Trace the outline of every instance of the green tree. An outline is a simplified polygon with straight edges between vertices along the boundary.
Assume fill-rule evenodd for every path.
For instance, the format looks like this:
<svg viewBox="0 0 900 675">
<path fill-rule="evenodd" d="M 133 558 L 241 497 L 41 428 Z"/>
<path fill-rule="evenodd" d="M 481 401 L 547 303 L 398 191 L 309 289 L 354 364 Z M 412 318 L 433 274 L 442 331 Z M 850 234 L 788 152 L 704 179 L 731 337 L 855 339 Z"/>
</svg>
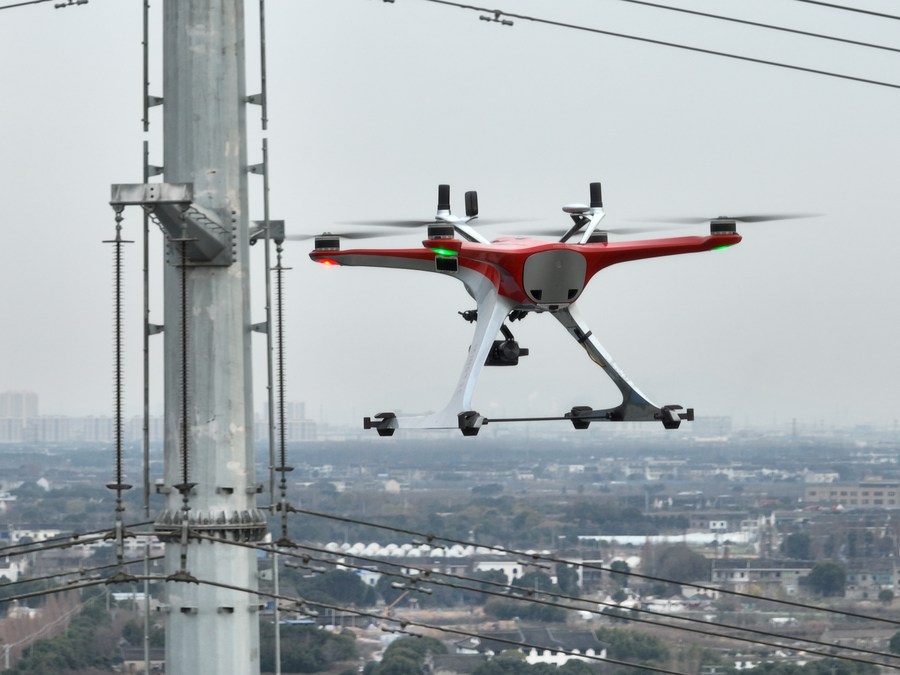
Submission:
<svg viewBox="0 0 900 675">
<path fill-rule="evenodd" d="M 421 675 L 424 662 L 428 654 L 444 654 L 448 651 L 443 643 L 433 638 L 423 637 L 404 637 L 393 641 L 385 651 L 381 662 L 370 670 L 370 675 Z"/>
<path fill-rule="evenodd" d="M 611 580 L 620 585 L 625 586 L 629 583 L 626 575 L 630 573 L 630 566 L 623 560 L 614 560 L 609 567 L 610 573 L 609 575 Z"/>
<path fill-rule="evenodd" d="M 609 658 L 627 661 L 650 662 L 663 662 L 669 657 L 669 652 L 664 641 L 654 636 L 637 631 L 617 628 L 610 628 L 602 627 L 595 632 L 600 641 L 609 644 L 607 654 Z"/>
<path fill-rule="evenodd" d="M 330 669 L 334 663 L 356 659 L 358 655 L 355 638 L 352 633 L 346 632 L 336 634 L 311 626 L 281 625 L 281 663 L 283 671 L 298 673 L 314 673 Z M 275 671 L 274 625 L 263 622 L 260 626 L 260 661 L 261 671 Z"/>
<path fill-rule="evenodd" d="M 783 541 L 780 548 L 781 552 L 788 558 L 800 560 L 809 560 L 813 559 L 810 534 L 801 532 L 799 533 L 790 533 Z"/>
<path fill-rule="evenodd" d="M 571 596 L 579 596 L 578 575 L 575 567 L 563 564 L 559 562 L 556 566 L 557 585 L 559 589 L 563 594 Z"/>
<path fill-rule="evenodd" d="M 889 644 L 889 648 L 890 652 L 896 654 L 900 654 L 900 630 L 891 637 Z"/>
<path fill-rule="evenodd" d="M 26 654 L 16 667 L 7 672 L 11 675 L 44 675 L 48 673 L 64 673 L 72 671 L 83 671 L 91 669 L 107 670 L 111 667 L 114 640 L 110 640 L 109 617 L 104 608 L 96 600 L 103 596 L 95 595 L 84 603 L 80 612 L 70 623 L 65 633 L 52 639 L 38 641 L 31 646 Z"/>
<path fill-rule="evenodd" d="M 357 574 L 346 570 L 334 570 L 324 574 L 307 577 L 291 576 L 289 581 L 294 585 L 297 595 L 309 600 L 331 604 L 350 605 L 359 607 L 372 606 L 377 602 L 377 593 L 363 582 Z"/>
<path fill-rule="evenodd" d="M 839 596 L 843 594 L 846 583 L 846 570 L 840 565 L 830 561 L 824 561 L 816 564 L 812 569 L 806 580 L 808 585 L 814 592 L 827 597 Z"/>
<path fill-rule="evenodd" d="M 669 581 L 673 587 L 677 587 L 678 582 L 685 582 L 708 581 L 710 577 L 711 562 L 702 555 L 693 551 L 685 545 L 676 545 L 663 548 L 653 562 L 651 574 Z"/>
</svg>

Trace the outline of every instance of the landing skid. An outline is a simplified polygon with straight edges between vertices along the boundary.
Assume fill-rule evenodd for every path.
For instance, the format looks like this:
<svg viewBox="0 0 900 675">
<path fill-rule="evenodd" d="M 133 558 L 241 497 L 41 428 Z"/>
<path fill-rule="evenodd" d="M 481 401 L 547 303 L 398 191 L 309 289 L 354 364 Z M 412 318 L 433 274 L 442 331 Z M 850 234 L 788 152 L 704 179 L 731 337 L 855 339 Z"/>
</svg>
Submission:
<svg viewBox="0 0 900 675">
<path fill-rule="evenodd" d="M 485 365 L 516 365 L 519 356 L 527 354 L 527 350 L 521 350 L 504 324 L 507 317 L 511 320 L 520 319 L 524 315 L 513 301 L 498 294 L 492 283 L 479 274 L 471 274 L 465 280 L 467 289 L 477 302 L 477 310 L 461 313 L 467 321 L 474 321 L 476 328 L 463 369 L 452 397 L 442 411 L 424 415 L 398 417 L 394 412 L 384 412 L 364 419 L 364 429 L 375 429 L 380 436 L 392 436 L 397 428 L 432 429 L 458 429 L 466 436 L 477 435 L 482 426 L 491 423 L 537 421 L 570 421 L 576 429 L 587 429 L 592 422 L 661 422 L 666 429 L 677 429 L 683 420 L 694 420 L 693 409 L 675 405 L 656 406 L 621 371 L 588 327 L 576 314 L 573 306 L 559 307 L 550 312 L 578 344 L 583 348 L 590 359 L 603 370 L 620 392 L 622 400 L 618 406 L 596 410 L 588 406 L 576 406 L 562 416 L 503 418 L 488 419 L 472 409 L 472 396 L 477 378 Z M 515 346 L 514 358 L 507 354 L 505 359 L 498 355 L 498 343 Z M 503 332 L 504 341 L 493 341 L 498 332 Z M 468 271 L 460 270 L 461 276 Z"/>
<path fill-rule="evenodd" d="M 476 436 L 481 428 L 491 423 L 562 421 L 570 421 L 576 429 L 587 429 L 594 422 L 661 421 L 665 429 L 678 429 L 683 420 L 694 421 L 694 409 L 675 405 L 667 405 L 655 409 L 651 416 L 630 417 L 626 415 L 627 407 L 623 404 L 614 408 L 595 410 L 588 406 L 576 406 L 562 416 L 497 418 L 485 418 L 475 411 L 466 411 L 458 414 L 456 427 L 448 424 L 430 426 L 426 420 L 431 416 L 424 416 L 413 418 L 398 418 L 393 412 L 384 412 L 371 417 L 365 417 L 363 421 L 363 429 L 375 429 L 379 436 L 392 436 L 398 428 L 443 429 L 458 428 L 464 436 Z M 413 422 L 406 425 L 402 422 Z"/>
</svg>

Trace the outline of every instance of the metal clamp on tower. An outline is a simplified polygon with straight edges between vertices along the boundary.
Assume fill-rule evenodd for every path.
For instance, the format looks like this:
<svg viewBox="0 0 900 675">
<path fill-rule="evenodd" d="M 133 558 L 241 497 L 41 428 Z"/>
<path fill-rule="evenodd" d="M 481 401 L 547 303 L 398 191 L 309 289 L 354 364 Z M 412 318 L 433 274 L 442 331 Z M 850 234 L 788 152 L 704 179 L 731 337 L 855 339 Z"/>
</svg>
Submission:
<svg viewBox="0 0 900 675">
<path fill-rule="evenodd" d="M 185 264 L 192 266 L 228 266 L 234 262 L 234 248 L 233 223 L 224 224 L 218 214 L 193 202 L 193 183 L 146 183 L 142 184 L 112 184 L 110 204 L 115 208 L 131 205 L 141 205 L 159 225 L 170 241 L 185 241 Z"/>
</svg>

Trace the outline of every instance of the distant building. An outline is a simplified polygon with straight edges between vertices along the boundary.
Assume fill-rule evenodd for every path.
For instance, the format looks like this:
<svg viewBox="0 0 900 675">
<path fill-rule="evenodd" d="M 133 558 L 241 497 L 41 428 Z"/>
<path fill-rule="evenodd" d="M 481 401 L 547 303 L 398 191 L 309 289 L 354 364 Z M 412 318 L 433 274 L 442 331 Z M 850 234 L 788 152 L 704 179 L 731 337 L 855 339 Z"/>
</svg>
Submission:
<svg viewBox="0 0 900 675">
<path fill-rule="evenodd" d="M 25 391 L 7 391 L 5 392 L 0 392 L 0 418 L 13 419 L 18 419 L 24 423 L 33 418 L 38 417 L 38 397 L 36 393 Z"/>
<path fill-rule="evenodd" d="M 0 393 L 0 442 L 23 442 L 29 440 L 28 433 L 29 423 L 38 416 L 38 398 L 36 393 L 24 391 L 7 391 Z"/>
<path fill-rule="evenodd" d="M 805 504 L 847 508 L 878 509 L 891 509 L 900 508 L 900 481 L 866 480 L 853 485 L 843 484 L 812 485 L 805 488 L 804 495 Z"/>
<path fill-rule="evenodd" d="M 753 586 L 772 589 L 779 588 L 789 595 L 796 593 L 801 579 L 811 573 L 813 562 L 754 559 L 716 559 L 712 561 L 711 579 L 713 583 L 742 592 L 749 592 Z"/>
<path fill-rule="evenodd" d="M 295 442 L 314 441 L 317 437 L 317 426 L 315 422 L 306 418 L 305 402 L 284 402 L 284 436 L 286 442 Z M 269 428 L 268 421 L 268 409 L 264 408 L 255 418 L 254 440 L 258 442 L 267 441 Z M 281 432 L 276 423 L 275 434 L 277 440 Z M 276 417 L 280 413 L 276 407 Z"/>
<path fill-rule="evenodd" d="M 844 597 L 856 600 L 877 600 L 881 591 L 889 591 L 896 594 L 898 578 L 898 570 L 894 558 L 878 558 L 856 561 L 848 565 L 845 588 Z"/>
</svg>

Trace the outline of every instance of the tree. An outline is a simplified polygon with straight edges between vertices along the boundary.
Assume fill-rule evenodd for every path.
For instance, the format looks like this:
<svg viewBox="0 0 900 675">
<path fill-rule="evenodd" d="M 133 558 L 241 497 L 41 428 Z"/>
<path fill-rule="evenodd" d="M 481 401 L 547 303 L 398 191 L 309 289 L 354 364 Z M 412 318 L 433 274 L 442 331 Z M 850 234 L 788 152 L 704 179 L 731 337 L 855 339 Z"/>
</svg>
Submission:
<svg viewBox="0 0 900 675">
<path fill-rule="evenodd" d="M 709 581 L 710 577 L 711 562 L 702 555 L 693 551 L 685 545 L 677 545 L 664 548 L 654 561 L 652 574 L 663 579 L 670 581 L 673 586 L 677 586 L 679 582 Z"/>
<path fill-rule="evenodd" d="M 571 596 L 579 596 L 578 574 L 575 567 L 563 564 L 559 562 L 556 566 L 557 585 L 559 589 L 563 594 Z"/>
<path fill-rule="evenodd" d="M 636 631 L 616 628 L 603 628 L 597 629 L 596 634 L 599 640 L 608 644 L 608 657 L 626 661 L 643 661 L 661 662 L 668 658 L 669 652 L 664 641 L 654 636 Z"/>
<path fill-rule="evenodd" d="M 615 560 L 609 565 L 610 575 L 610 579 L 621 586 L 625 586 L 628 584 L 628 580 L 626 576 L 630 573 L 630 568 L 627 562 L 623 560 Z"/>
<path fill-rule="evenodd" d="M 346 632 L 336 634 L 310 626 L 294 626 L 281 626 L 281 664 L 284 671 L 298 673 L 313 673 L 328 669 L 336 662 L 355 660 L 358 656 L 355 638 L 352 633 Z M 261 664 L 262 671 L 274 671 L 274 625 L 267 623 L 260 623 Z"/>
<path fill-rule="evenodd" d="M 830 561 L 815 564 L 810 573 L 806 578 L 807 583 L 814 592 L 827 597 L 843 595 L 846 583 L 846 570 L 840 565 Z"/>
<path fill-rule="evenodd" d="M 890 652 L 896 654 L 900 654 L 900 630 L 891 637 L 889 644 L 889 648 Z"/>
<path fill-rule="evenodd" d="M 427 654 L 446 654 L 447 650 L 443 643 L 433 638 L 423 637 L 405 637 L 398 639 L 391 643 L 385 651 L 381 663 L 371 669 L 371 675 L 420 675 Z"/>
<path fill-rule="evenodd" d="M 792 559 L 803 560 L 810 560 L 813 558 L 811 546 L 811 538 L 809 534 L 801 532 L 799 533 L 792 533 L 787 536 L 782 543 L 780 549 L 785 556 Z"/>
<path fill-rule="evenodd" d="M 336 570 L 310 577 L 300 577 L 292 576 L 287 578 L 294 584 L 297 595 L 313 601 L 317 600 L 324 603 L 359 606 L 373 606 L 377 601 L 377 595 L 373 589 L 365 584 L 356 573 L 344 570 Z"/>
</svg>

